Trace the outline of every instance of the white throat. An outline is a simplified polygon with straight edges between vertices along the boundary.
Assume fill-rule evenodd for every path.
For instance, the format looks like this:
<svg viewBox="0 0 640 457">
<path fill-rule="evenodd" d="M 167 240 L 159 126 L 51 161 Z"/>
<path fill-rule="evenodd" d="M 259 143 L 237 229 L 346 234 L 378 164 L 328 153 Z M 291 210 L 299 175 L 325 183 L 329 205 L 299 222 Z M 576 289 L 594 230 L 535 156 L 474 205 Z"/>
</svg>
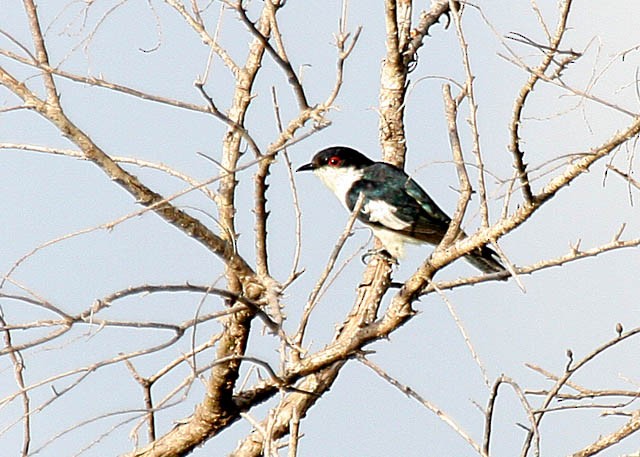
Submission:
<svg viewBox="0 0 640 457">
<path fill-rule="evenodd" d="M 314 170 L 314 174 L 332 191 L 348 210 L 346 199 L 347 193 L 355 181 L 361 179 L 362 175 L 362 171 L 358 170 L 354 167 L 337 168 L 325 166 Z"/>
</svg>

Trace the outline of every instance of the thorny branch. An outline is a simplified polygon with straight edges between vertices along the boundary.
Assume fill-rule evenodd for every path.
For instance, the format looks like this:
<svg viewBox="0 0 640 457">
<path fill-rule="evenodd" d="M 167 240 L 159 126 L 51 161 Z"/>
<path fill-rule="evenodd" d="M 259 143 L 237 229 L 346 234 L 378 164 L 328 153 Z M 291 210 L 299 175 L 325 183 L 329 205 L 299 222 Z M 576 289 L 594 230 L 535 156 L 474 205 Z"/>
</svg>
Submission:
<svg viewBox="0 0 640 457">
<path fill-rule="evenodd" d="M 457 113 L 458 107 L 456 102 L 452 98 L 450 85 L 446 84 L 443 87 L 443 96 L 447 121 L 449 137 L 452 153 L 458 176 L 460 186 L 458 204 L 448 229 L 440 244 L 443 249 L 449 246 L 461 233 L 460 227 L 466 211 L 467 207 L 472 195 L 472 190 L 464 159 L 457 126 Z"/>
<path fill-rule="evenodd" d="M 409 73 L 417 67 L 418 50 L 424 45 L 430 28 L 444 16 L 455 23 L 466 77 L 460 97 L 452 98 L 448 84 L 443 88 L 453 153 L 462 191 L 452 223 L 441 247 L 405 282 L 384 308 L 382 300 L 392 283 L 390 263 L 373 255 L 357 289 L 356 301 L 330 343 L 314 352 L 302 348 L 304 333 L 318 295 L 355 220 L 355 210 L 309 300 L 293 337 L 285 333 L 279 311 L 284 306 L 283 289 L 297 277 L 298 250 L 289 279 L 281 285 L 271 274 L 267 242 L 269 238 L 268 179 L 281 151 L 330 124 L 325 116 L 333 107 L 343 84 L 345 63 L 359 38 L 361 27 L 351 37 L 346 28 L 346 1 L 336 40 L 337 55 L 335 83 L 322 103 L 311 103 L 308 90 L 290 62 L 276 14 L 287 3 L 273 0 L 263 2 L 258 19 L 253 22 L 241 1 L 229 3 L 251 35 L 246 60 L 241 65 L 218 41 L 218 31 L 212 35 L 206 23 L 208 6 L 192 0 L 190 12 L 182 1 L 165 1 L 226 67 L 236 82 L 229 108 L 219 107 L 203 86 L 211 79 L 196 79 L 196 86 L 208 105 L 204 106 L 160 96 L 95 77 L 77 75 L 51 63 L 34 0 L 23 0 L 33 43 L 33 52 L 6 33 L 1 33 L 20 48 L 22 55 L 0 48 L 0 55 L 15 63 L 37 69 L 45 90 L 42 97 L 7 66 L 0 67 L 0 83 L 23 101 L 16 107 L 5 107 L 0 113 L 27 108 L 51 122 L 76 148 L 70 149 L 3 142 L 0 149 L 18 149 L 90 160 L 146 208 L 126 218 L 152 211 L 215 254 L 226 269 L 227 286 L 223 288 L 189 284 L 146 284 L 112 292 L 75 313 L 40 296 L 13 278 L 14 267 L 1 281 L 0 287 L 17 287 L 21 293 L 0 293 L 4 302 L 29 307 L 47 315 L 46 319 L 10 322 L 0 315 L 5 345 L 0 354 L 10 356 L 18 389 L 0 401 L 0 406 L 22 400 L 22 416 L 0 433 L 21 422 L 23 426 L 22 455 L 30 454 L 31 417 L 64 397 L 108 365 L 124 364 L 143 391 L 144 409 L 136 410 L 137 430 L 146 420 L 148 445 L 137 443 L 131 456 L 182 455 L 224 430 L 259 404 L 281 393 L 280 401 L 239 444 L 233 455 L 240 457 L 277 453 L 280 439 L 290 434 L 289 456 L 296 456 L 301 420 L 332 386 L 343 366 L 355 357 L 397 388 L 442 418 L 480 455 L 489 456 L 493 415 L 500 385 L 509 384 L 517 394 L 532 425 L 522 452 L 526 455 L 531 445 L 538 447 L 540 421 L 554 400 L 575 400 L 605 393 L 579 389 L 578 394 L 562 392 L 563 386 L 575 387 L 569 378 L 596 356 L 640 331 L 618 332 L 618 337 L 577 362 L 570 362 L 564 375 L 553 377 L 554 387 L 541 392 L 522 391 L 516 382 L 504 375 L 497 379 L 490 396 L 483 444 L 479 444 L 448 415 L 364 357 L 362 350 L 367 344 L 387 337 L 414 316 L 412 305 L 421 295 L 501 278 L 495 274 L 434 283 L 433 276 L 442 267 L 487 242 L 493 242 L 528 221 L 542 205 L 621 145 L 639 136 L 640 120 L 635 115 L 626 128 L 571 162 L 537 193 L 533 190 L 519 135 L 527 102 L 538 81 L 554 81 L 574 93 L 559 77 L 578 54 L 564 55 L 559 46 L 566 31 L 571 1 L 564 1 L 555 34 L 544 46 L 521 36 L 521 40 L 545 53 L 540 66 L 528 70 L 530 75 L 516 102 L 511 124 L 511 152 L 525 202 L 511 213 L 507 204 L 500 220 L 489 223 L 484 159 L 481 155 L 472 72 L 458 1 L 433 1 L 429 11 L 420 11 L 415 27 L 412 1 L 385 0 L 386 51 L 379 95 L 380 141 L 384 159 L 402 166 L 407 150 L 404 113 Z M 61 105 L 58 84 L 61 78 L 212 116 L 227 125 L 218 166 L 220 175 L 203 183 L 166 165 L 134 158 L 115 157 L 99 147 L 86 131 L 76 126 Z M 162 341 L 26 383 L 22 356 L 81 327 L 88 328 L 86 340 L 113 329 L 134 329 L 162 334 Z M 256 97 L 252 90 L 262 67 L 265 52 L 276 62 L 297 102 L 299 110 L 284 122 L 274 95 L 278 131 L 267 147 L 248 131 L 249 110 Z M 224 308 L 168 323 L 154 317 L 144 320 L 109 317 L 124 301 L 167 292 L 218 296 Z M 217 205 L 218 233 L 143 182 L 121 164 L 154 168 L 189 184 L 189 191 L 199 189 Z M 466 97 L 471 107 L 470 124 L 481 199 L 482 229 L 464 240 L 457 235 L 473 190 L 465 167 L 456 120 L 458 105 Z M 238 190 L 242 170 L 254 167 L 255 260 L 239 254 L 236 213 L 241 209 Z M 526 274 L 611 251 L 640 245 L 640 238 L 621 240 L 622 229 L 611 242 L 583 251 L 577 243 L 566 255 L 515 268 L 516 274 Z M 156 427 L 156 414 L 181 401 L 197 378 L 202 380 L 206 392 L 191 415 L 166 432 Z M 247 353 L 249 334 L 256 333 L 254 317 L 259 317 L 280 342 L 280 366 Z M 174 346 L 195 328 L 213 334 L 203 342 L 192 340 L 190 348 L 146 374 L 132 361 Z M 573 455 L 590 456 L 636 432 L 640 427 L 638 412 L 630 412 L 627 424 Z M 186 366 L 189 372 L 160 399 L 154 398 L 154 386 Z M 255 382 L 238 382 L 242 365 L 249 363 L 259 367 Z M 30 398 L 31 393 L 48 386 L 54 393 L 35 407 Z M 532 410 L 526 395 L 545 395 L 543 406 Z M 255 161 L 242 163 L 243 143 L 254 153 Z M 638 188 L 633 176 L 610 165 L 613 171 Z M 96 229 L 92 228 L 45 243 L 45 247 Z M 11 338 L 17 332 L 36 336 L 18 343 Z M 220 184 L 217 193 L 207 186 L 215 181 Z M 634 401 L 638 394 L 628 390 L 627 397 Z M 97 227 L 112 229 L 119 221 Z M 607 395 L 625 395 L 609 389 Z"/>
<path fill-rule="evenodd" d="M 291 66 L 283 47 L 278 51 L 270 44 L 266 36 L 263 35 L 249 18 L 245 9 L 242 5 L 242 1 L 238 1 L 234 6 L 243 22 L 254 36 L 259 40 L 270 55 L 283 70 L 297 97 L 300 110 L 305 110 L 309 108 L 307 98 L 303 87 L 297 75 Z M 270 0 L 265 3 L 265 7 L 273 26 L 277 26 L 275 19 L 275 7 L 273 2 Z M 282 43 L 282 39 L 279 35 L 276 39 L 277 43 Z"/>
<path fill-rule="evenodd" d="M 540 64 L 531 72 L 528 80 L 520 91 L 514 105 L 514 110 L 510 125 L 511 136 L 510 143 L 510 150 L 513 156 L 514 164 L 521 185 L 524 201 L 529 204 L 534 202 L 534 196 L 531 187 L 520 139 L 520 128 L 523 122 L 522 116 L 527 100 L 531 95 L 536 85 L 543 75 L 554 61 L 556 55 L 561 41 L 566 31 L 568 18 L 571 7 L 572 0 L 564 0 L 561 4 L 561 10 L 555 34 L 546 50 L 545 56 Z M 569 60 L 564 61 L 562 66 L 561 64 L 555 74 L 559 76 L 560 71 L 575 59 L 577 56 L 571 55 Z"/>
</svg>

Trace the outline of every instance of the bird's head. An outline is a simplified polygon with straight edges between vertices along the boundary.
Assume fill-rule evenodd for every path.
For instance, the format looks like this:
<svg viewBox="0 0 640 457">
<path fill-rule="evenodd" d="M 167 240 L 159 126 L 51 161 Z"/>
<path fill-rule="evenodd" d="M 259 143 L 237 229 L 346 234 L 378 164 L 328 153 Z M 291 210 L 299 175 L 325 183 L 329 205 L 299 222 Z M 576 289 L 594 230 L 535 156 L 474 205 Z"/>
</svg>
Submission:
<svg viewBox="0 0 640 457">
<path fill-rule="evenodd" d="M 344 203 L 346 194 L 356 180 L 362 178 L 363 170 L 374 163 L 372 160 L 354 149 L 343 146 L 334 146 L 322 150 L 315 154 L 311 162 L 301 166 L 295 171 L 306 171 L 311 170 L 320 178 L 323 183 L 333 191 L 340 200 Z"/>
<path fill-rule="evenodd" d="M 332 168 L 336 169 L 343 168 L 350 168 L 361 169 L 365 168 L 373 163 L 373 161 L 356 150 L 345 146 L 334 146 L 322 150 L 315 154 L 311 162 L 301 166 L 295 171 L 304 171 L 309 170 L 316 171 L 323 168 Z"/>
</svg>

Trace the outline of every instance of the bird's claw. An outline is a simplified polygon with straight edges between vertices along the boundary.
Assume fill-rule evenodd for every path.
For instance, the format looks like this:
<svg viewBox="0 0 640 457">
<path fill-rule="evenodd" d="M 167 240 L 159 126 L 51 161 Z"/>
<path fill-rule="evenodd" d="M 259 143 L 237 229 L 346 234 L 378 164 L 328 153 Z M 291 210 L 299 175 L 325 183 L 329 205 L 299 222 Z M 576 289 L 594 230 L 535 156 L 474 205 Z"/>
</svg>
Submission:
<svg viewBox="0 0 640 457">
<path fill-rule="evenodd" d="M 398 264 L 397 260 L 387 251 L 383 248 L 379 249 L 369 249 L 366 253 L 362 255 L 361 260 L 363 264 L 367 264 L 371 257 L 376 256 L 380 256 L 385 260 L 396 265 Z"/>
</svg>

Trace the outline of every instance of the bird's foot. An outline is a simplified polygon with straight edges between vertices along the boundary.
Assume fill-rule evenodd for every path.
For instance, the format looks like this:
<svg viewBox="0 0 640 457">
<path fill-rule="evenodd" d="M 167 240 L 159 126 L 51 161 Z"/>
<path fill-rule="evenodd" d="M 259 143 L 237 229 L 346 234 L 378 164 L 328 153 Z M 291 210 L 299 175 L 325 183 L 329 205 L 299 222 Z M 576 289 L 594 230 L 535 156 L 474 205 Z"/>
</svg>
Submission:
<svg viewBox="0 0 640 457">
<path fill-rule="evenodd" d="M 385 260 L 396 265 L 399 263 L 388 251 L 383 248 L 379 249 L 369 249 L 366 253 L 362 255 L 361 259 L 364 264 L 367 264 L 371 257 L 376 256 L 380 256 Z"/>
</svg>

